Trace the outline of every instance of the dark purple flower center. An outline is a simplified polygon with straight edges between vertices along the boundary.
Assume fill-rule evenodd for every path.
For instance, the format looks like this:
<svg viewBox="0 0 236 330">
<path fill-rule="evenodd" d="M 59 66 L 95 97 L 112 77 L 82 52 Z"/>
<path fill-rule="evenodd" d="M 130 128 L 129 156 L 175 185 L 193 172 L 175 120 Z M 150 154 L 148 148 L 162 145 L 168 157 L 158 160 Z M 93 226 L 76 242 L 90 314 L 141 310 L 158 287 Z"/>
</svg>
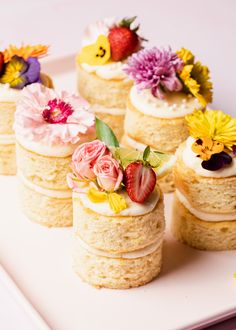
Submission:
<svg viewBox="0 0 236 330">
<path fill-rule="evenodd" d="M 68 118 L 73 112 L 74 111 L 71 105 L 61 100 L 55 99 L 49 101 L 46 108 L 42 113 L 42 115 L 45 121 L 47 121 L 49 123 L 55 124 L 59 124 L 66 123 Z"/>
<path fill-rule="evenodd" d="M 230 165 L 232 161 L 232 157 L 227 153 L 223 151 L 222 152 L 215 154 L 213 154 L 209 160 L 205 161 L 204 160 L 201 164 L 204 169 L 211 171 L 216 171 L 226 166 Z"/>
<path fill-rule="evenodd" d="M 236 146 L 235 144 L 232 148 L 233 154 L 235 157 L 236 155 Z"/>
</svg>

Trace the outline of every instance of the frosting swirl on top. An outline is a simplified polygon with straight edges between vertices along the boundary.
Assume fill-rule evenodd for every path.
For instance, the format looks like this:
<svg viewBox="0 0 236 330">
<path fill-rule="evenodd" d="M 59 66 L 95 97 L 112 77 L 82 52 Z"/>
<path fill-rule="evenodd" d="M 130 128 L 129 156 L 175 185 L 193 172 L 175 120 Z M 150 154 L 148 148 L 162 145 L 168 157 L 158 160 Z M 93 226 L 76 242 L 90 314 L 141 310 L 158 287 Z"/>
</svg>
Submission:
<svg viewBox="0 0 236 330">
<path fill-rule="evenodd" d="M 137 86 L 132 86 L 130 93 L 130 99 L 132 104 L 141 112 L 147 115 L 159 118 L 179 118 L 191 113 L 196 109 L 198 109 L 201 107 L 197 99 L 190 95 L 185 94 L 180 92 L 174 92 L 167 94 L 164 100 L 158 98 L 153 95 L 150 89 L 139 90 Z"/>
<path fill-rule="evenodd" d="M 123 70 L 124 66 L 124 62 L 120 61 L 118 62 L 111 62 L 103 65 L 93 66 L 86 63 L 82 63 L 81 66 L 86 72 L 91 73 L 96 73 L 96 75 L 102 78 L 107 80 L 112 79 L 127 79 L 127 76 Z"/>
<path fill-rule="evenodd" d="M 89 103 L 80 97 L 68 93 L 64 91 L 59 93 L 38 83 L 27 86 L 22 90 L 20 99 L 17 104 L 14 127 L 16 136 L 25 139 L 48 146 L 75 144 L 84 139 L 90 137 L 95 133 L 95 115 L 89 111 Z"/>
</svg>

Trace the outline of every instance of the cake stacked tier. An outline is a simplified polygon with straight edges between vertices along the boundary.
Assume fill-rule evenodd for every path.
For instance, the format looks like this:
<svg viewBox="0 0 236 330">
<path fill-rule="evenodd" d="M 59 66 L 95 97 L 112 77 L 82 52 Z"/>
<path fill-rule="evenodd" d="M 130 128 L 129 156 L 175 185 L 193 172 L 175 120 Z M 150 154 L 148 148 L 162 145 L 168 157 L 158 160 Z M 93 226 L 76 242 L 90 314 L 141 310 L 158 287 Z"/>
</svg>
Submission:
<svg viewBox="0 0 236 330">
<path fill-rule="evenodd" d="M 192 112 L 194 108 L 198 105 L 198 101 L 194 98 L 181 93 L 171 93 L 163 100 L 156 98 L 152 95 L 150 90 L 138 91 L 136 86 L 131 88 L 130 97 L 128 102 L 124 128 L 125 132 L 122 142 L 124 146 L 140 150 L 144 150 L 146 145 L 149 145 L 152 149 L 172 154 L 174 154 L 179 144 L 187 138 L 188 134 L 187 126 L 184 117 L 185 114 Z M 170 172 L 158 182 L 164 192 L 170 192 L 174 190 L 174 185 L 172 172 Z"/>
<path fill-rule="evenodd" d="M 10 88 L 5 87 L 4 85 L 0 84 L 0 118 L 1 116 L 0 123 L 0 175 L 14 175 L 16 172 L 15 148 L 15 140 L 13 128 L 14 119 L 14 115 L 16 107 L 15 101 L 18 97 L 20 91 L 10 91 Z M 7 92 L 12 94 L 12 102 L 10 97 L 3 97 L 3 93 L 7 94 Z"/>
<path fill-rule="evenodd" d="M 174 172 L 176 191 L 173 207 L 172 226 L 172 232 L 177 239 L 196 248 L 206 250 L 227 250 L 236 248 L 236 167 L 235 158 L 229 167 L 215 172 L 206 170 L 200 167 L 199 158 L 193 162 L 191 147 L 194 141 L 190 137 L 186 143 L 181 144 L 177 152 L 177 161 L 174 167 Z"/>
<path fill-rule="evenodd" d="M 40 148 L 36 148 L 30 149 L 29 145 L 23 146 L 23 143 L 17 141 L 16 149 L 17 153 L 17 161 L 19 188 L 19 194 L 21 206 L 23 211 L 27 216 L 31 220 L 47 226 L 68 226 L 72 225 L 72 199 L 71 192 L 68 188 L 66 180 L 66 176 L 69 171 L 69 167 L 71 160 L 71 155 L 73 151 L 65 153 L 58 153 L 52 148 L 51 152 L 46 152 L 43 148 L 40 154 Z"/>
<path fill-rule="evenodd" d="M 15 110 L 16 112 L 16 105 L 19 100 L 21 95 L 21 90 L 26 86 L 38 82 L 52 89 L 53 85 L 51 78 L 41 72 L 39 58 L 47 53 L 48 46 L 40 45 L 30 46 L 32 45 L 27 45 L 20 47 L 18 47 L 11 45 L 2 52 L 0 50 L 0 175 L 15 175 L 16 173 L 15 138 L 13 129 Z"/>
<path fill-rule="evenodd" d="M 106 205 L 91 204 L 86 196 L 78 193 L 73 192 L 73 199 L 74 219 L 73 223 L 74 229 L 73 264 L 74 271 L 85 281 L 94 286 L 121 289 L 140 286 L 150 281 L 158 275 L 161 269 L 162 259 L 162 250 L 164 230 L 164 220 L 163 197 L 158 190 L 155 190 L 145 205 L 141 205 L 134 203 L 126 196 L 130 206 L 117 215 L 112 214 Z"/>
<path fill-rule="evenodd" d="M 123 133 L 124 117 L 126 108 L 126 104 L 129 91 L 133 83 L 130 80 L 124 79 L 124 73 L 122 79 L 105 79 L 98 75 L 94 69 L 85 64 L 83 65 L 77 64 L 78 80 L 78 90 L 81 95 L 91 103 L 91 107 L 96 114 L 96 116 L 102 120 L 112 128 L 114 132 L 118 139 L 122 138 Z M 116 63 L 114 64 L 109 64 L 107 69 L 109 73 L 109 66 L 115 70 L 115 66 L 120 65 Z M 106 71 L 106 65 L 101 69 Z"/>
</svg>

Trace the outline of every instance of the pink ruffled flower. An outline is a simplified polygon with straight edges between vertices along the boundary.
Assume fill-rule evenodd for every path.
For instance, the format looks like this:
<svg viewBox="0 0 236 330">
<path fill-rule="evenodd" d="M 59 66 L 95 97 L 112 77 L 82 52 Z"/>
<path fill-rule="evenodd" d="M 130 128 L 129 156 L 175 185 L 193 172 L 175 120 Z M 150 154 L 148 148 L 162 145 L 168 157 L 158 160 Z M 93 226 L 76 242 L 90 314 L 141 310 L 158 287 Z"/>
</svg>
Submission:
<svg viewBox="0 0 236 330">
<path fill-rule="evenodd" d="M 94 166 L 94 172 L 97 178 L 97 181 L 100 187 L 105 190 L 109 192 L 111 191 L 115 191 L 119 189 L 122 181 L 123 179 L 123 172 L 119 165 L 119 164 L 116 159 L 115 159 L 110 155 L 106 155 L 104 156 L 99 158 Z"/>
<path fill-rule="evenodd" d="M 36 83 L 37 84 L 32 84 L 24 88 L 21 93 L 21 97 L 17 105 L 14 128 L 17 135 L 27 138 L 28 140 L 39 141 L 47 145 L 60 144 L 75 144 L 80 141 L 83 142 L 95 136 L 95 116 L 89 109 L 89 103 L 82 98 L 74 95 L 71 95 L 67 92 L 63 91 L 59 93 L 40 84 Z"/>
<path fill-rule="evenodd" d="M 74 151 L 72 158 L 72 162 L 71 167 L 74 173 L 80 181 L 81 180 L 95 180 L 96 176 L 93 170 L 95 164 L 99 157 L 100 157 L 111 154 L 109 150 L 104 143 L 99 140 L 94 140 L 94 141 L 82 144 Z"/>
</svg>

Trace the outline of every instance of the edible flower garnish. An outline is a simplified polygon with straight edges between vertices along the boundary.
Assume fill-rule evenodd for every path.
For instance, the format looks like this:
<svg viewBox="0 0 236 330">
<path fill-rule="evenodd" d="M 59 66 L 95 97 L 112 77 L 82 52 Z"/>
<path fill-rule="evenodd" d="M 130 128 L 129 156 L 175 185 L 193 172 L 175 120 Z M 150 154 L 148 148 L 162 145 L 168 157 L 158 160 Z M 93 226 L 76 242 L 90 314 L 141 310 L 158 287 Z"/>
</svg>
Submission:
<svg viewBox="0 0 236 330">
<path fill-rule="evenodd" d="M 132 55 L 124 69 L 124 70 L 133 81 L 139 90 L 146 89 L 150 89 L 154 97 L 161 99 L 165 98 L 166 93 L 182 91 L 187 94 L 192 94 L 199 102 L 203 108 L 212 101 L 212 83 L 210 82 L 209 69 L 201 64 L 201 62 L 195 62 L 195 57 L 190 51 L 184 48 L 176 52 L 173 52 L 170 47 L 165 49 L 154 47 L 155 48 L 142 50 L 137 53 Z"/>
<path fill-rule="evenodd" d="M 183 69 L 179 72 L 179 76 L 187 92 L 191 93 L 195 97 L 199 100 L 200 104 L 205 108 L 207 104 L 212 102 L 212 82 L 210 81 L 209 70 L 207 66 L 202 65 L 200 61 L 194 62 L 196 57 L 187 49 L 183 48 L 176 52 L 178 56 L 184 63 Z"/>
<path fill-rule="evenodd" d="M 192 151 L 198 155 L 196 156 L 203 160 L 202 167 L 213 172 L 231 164 L 233 154 L 235 157 L 236 133 L 236 118 L 231 118 L 230 115 L 226 114 L 219 110 L 208 110 L 204 112 L 199 110 L 185 117 L 187 122 L 190 135 L 197 140 L 192 144 Z"/>
<path fill-rule="evenodd" d="M 154 96 L 160 98 L 164 98 L 166 92 L 171 92 L 178 91 L 182 90 L 182 83 L 178 77 L 177 72 L 183 67 L 183 61 L 170 49 L 159 49 L 155 47 L 151 49 L 146 49 L 142 50 L 136 54 L 132 55 L 127 64 L 124 70 L 128 75 L 134 81 L 136 85 L 139 90 L 146 89 L 150 89 Z"/>
<path fill-rule="evenodd" d="M 92 35 L 95 42 L 86 44 L 82 48 L 80 53 L 77 58 L 78 63 L 85 63 L 89 65 L 96 66 L 103 65 L 110 61 L 122 61 L 135 52 L 141 49 L 141 44 L 145 39 L 141 38 L 137 33 L 140 25 L 133 26 L 136 17 L 129 18 L 124 18 L 121 22 L 116 22 L 112 19 L 105 19 L 92 25 L 86 30 L 87 38 L 91 39 Z M 98 31 L 95 39 L 94 31 Z"/>
<path fill-rule="evenodd" d="M 10 88 L 21 89 L 27 85 L 37 82 L 41 82 L 40 71 L 41 67 L 38 58 L 39 57 L 46 54 L 49 46 L 38 45 L 34 46 L 27 45 L 19 48 L 11 44 L 4 52 L 0 53 L 0 83 L 5 84 L 9 84 Z"/>
<path fill-rule="evenodd" d="M 164 154 L 152 152 L 148 146 L 143 153 L 138 151 L 133 152 L 129 150 L 121 148 L 117 139 L 108 125 L 96 118 L 96 131 L 99 139 L 79 145 L 73 154 L 71 168 L 73 173 L 68 174 L 67 179 L 68 185 L 76 192 L 85 194 L 90 201 L 94 203 L 107 203 L 114 214 L 118 214 L 128 207 L 131 201 L 142 204 L 147 200 L 155 188 L 156 184 L 156 177 L 159 169 L 164 168 L 169 169 L 167 164 L 170 158 L 166 154 L 166 160 Z M 80 182 L 87 184 L 82 188 Z"/>
</svg>

